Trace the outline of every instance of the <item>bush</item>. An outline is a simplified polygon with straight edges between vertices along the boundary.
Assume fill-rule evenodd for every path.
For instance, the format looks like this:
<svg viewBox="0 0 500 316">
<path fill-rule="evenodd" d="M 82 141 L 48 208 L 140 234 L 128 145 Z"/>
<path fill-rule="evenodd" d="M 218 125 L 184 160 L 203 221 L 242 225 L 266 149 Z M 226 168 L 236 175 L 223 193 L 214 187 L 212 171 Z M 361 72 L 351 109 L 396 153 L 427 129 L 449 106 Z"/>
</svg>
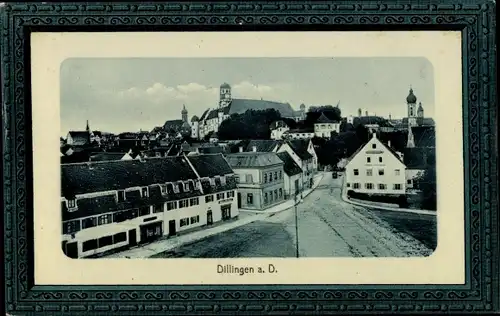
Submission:
<svg viewBox="0 0 500 316">
<path fill-rule="evenodd" d="M 353 198 L 361 200 L 376 202 L 382 203 L 397 204 L 401 208 L 405 208 L 409 206 L 406 195 L 393 196 L 395 195 L 379 195 L 362 193 L 353 191 L 354 190 L 350 190 L 346 193 L 349 198 Z"/>
</svg>

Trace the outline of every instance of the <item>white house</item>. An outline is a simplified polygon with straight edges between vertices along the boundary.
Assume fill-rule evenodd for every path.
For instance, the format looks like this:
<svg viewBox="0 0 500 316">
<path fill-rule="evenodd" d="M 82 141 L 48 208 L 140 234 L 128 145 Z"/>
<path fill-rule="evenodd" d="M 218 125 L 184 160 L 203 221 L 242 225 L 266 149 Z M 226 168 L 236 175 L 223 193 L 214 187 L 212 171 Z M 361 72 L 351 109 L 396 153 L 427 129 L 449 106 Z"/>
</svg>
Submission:
<svg viewBox="0 0 500 316">
<path fill-rule="evenodd" d="M 405 171 L 406 167 L 398 154 L 389 146 L 384 144 L 377 138 L 376 133 L 373 133 L 373 137 L 364 145 L 359 148 L 352 156 L 346 166 L 344 185 L 346 189 L 361 193 L 374 194 L 405 194 L 406 190 L 406 175 Z"/>
<path fill-rule="evenodd" d="M 315 134 L 313 130 L 305 130 L 295 129 L 293 130 L 289 130 L 283 133 L 283 138 L 288 139 L 293 139 L 291 140 L 299 139 L 303 139 L 307 140 L 312 138 L 316 135 Z"/>
<path fill-rule="evenodd" d="M 292 198 L 297 194 L 302 191 L 303 185 L 301 180 L 302 170 L 299 166 L 293 159 L 288 152 L 281 152 L 276 154 L 284 163 L 283 170 L 284 168 L 284 181 L 285 199 Z"/>
<path fill-rule="evenodd" d="M 340 133 L 340 128 L 341 122 L 332 120 L 327 117 L 326 117 L 324 113 L 321 113 L 321 115 L 314 124 L 314 134 L 316 137 L 325 138 L 330 138 L 332 133 L 333 132 Z"/>
<path fill-rule="evenodd" d="M 179 232 L 211 225 L 216 222 L 239 216 L 236 198 L 236 182 L 233 172 L 222 155 L 199 155 L 191 157 L 180 156 L 163 158 L 153 158 L 140 161 L 136 160 L 125 160 L 62 165 L 63 170 L 61 179 L 62 247 L 64 252 L 68 257 L 79 258 L 97 255 L 116 248 L 129 247 L 149 242 L 164 236 L 174 236 Z"/>
<path fill-rule="evenodd" d="M 271 139 L 275 140 L 279 140 L 283 139 L 284 133 L 290 130 L 289 126 L 282 120 L 280 120 L 272 123 L 270 128 L 271 130 Z"/>
<path fill-rule="evenodd" d="M 284 152 L 288 152 L 288 153 L 299 167 L 301 168 L 302 172 L 301 179 L 302 177 L 302 184 L 304 189 L 311 188 L 313 184 L 313 177 L 317 169 L 317 158 L 316 161 L 316 168 L 314 162 L 315 158 L 309 151 L 312 145 L 311 140 L 289 140 L 280 145 L 276 150 L 277 153 Z M 313 146 L 312 148 L 313 152 L 314 150 Z"/>
</svg>

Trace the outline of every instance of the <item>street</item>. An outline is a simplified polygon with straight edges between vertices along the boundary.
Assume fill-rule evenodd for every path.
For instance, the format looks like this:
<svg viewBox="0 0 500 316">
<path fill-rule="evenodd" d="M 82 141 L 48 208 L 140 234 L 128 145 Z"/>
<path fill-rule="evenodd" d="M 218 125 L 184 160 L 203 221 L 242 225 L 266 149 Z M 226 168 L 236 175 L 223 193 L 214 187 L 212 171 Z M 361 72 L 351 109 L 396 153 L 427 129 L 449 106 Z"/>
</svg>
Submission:
<svg viewBox="0 0 500 316">
<path fill-rule="evenodd" d="M 331 173 L 327 173 L 317 188 L 297 205 L 299 245 L 299 257 L 402 257 L 430 255 L 435 247 L 436 237 L 436 228 L 435 217 L 403 214 L 394 212 L 374 211 L 344 202 L 341 197 L 341 178 L 333 180 Z M 295 209 L 291 209 L 275 214 L 261 221 L 257 221 L 176 249 L 172 251 L 156 254 L 156 258 L 180 257 L 199 258 L 273 257 L 296 257 Z"/>
</svg>

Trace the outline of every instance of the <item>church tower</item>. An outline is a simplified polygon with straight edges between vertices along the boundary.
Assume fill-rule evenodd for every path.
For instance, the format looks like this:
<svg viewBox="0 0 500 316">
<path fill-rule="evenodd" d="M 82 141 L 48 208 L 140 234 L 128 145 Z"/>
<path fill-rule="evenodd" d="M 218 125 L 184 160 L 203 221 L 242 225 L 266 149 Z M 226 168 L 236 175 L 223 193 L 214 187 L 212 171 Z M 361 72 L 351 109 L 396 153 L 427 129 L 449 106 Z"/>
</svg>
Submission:
<svg viewBox="0 0 500 316">
<path fill-rule="evenodd" d="M 417 121 L 418 125 L 423 125 L 424 117 L 424 110 L 421 102 L 419 102 L 419 106 L 417 112 Z"/>
<path fill-rule="evenodd" d="M 183 108 L 181 112 L 181 115 L 183 123 L 188 123 L 188 112 L 184 104 L 183 107 Z"/>
<path fill-rule="evenodd" d="M 225 83 L 223 83 L 220 87 L 220 96 L 219 107 L 225 107 L 229 105 L 232 99 L 231 96 L 231 87 L 229 84 Z"/>
<path fill-rule="evenodd" d="M 407 103 L 408 114 L 407 115 L 408 125 L 411 126 L 416 126 L 417 124 L 417 106 L 416 108 L 417 99 L 415 95 L 413 94 L 413 90 L 410 86 L 409 94 L 406 99 Z"/>
</svg>

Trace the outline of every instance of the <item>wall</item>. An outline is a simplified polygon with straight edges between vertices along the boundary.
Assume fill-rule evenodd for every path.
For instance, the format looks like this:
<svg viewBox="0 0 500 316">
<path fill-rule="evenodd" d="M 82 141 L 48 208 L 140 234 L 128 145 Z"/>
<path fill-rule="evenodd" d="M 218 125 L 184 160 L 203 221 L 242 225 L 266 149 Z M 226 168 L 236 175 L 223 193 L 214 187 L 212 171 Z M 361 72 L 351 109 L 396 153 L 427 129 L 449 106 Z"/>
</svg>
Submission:
<svg viewBox="0 0 500 316">
<path fill-rule="evenodd" d="M 298 186 L 299 193 L 302 189 L 302 183 L 300 179 L 301 178 L 301 174 L 300 173 L 295 175 L 289 176 L 285 174 L 284 181 L 284 189 L 286 194 L 291 196 L 292 195 L 295 193 L 295 188 L 294 186 L 295 180 L 299 180 L 299 188 Z"/>
<path fill-rule="evenodd" d="M 424 170 L 418 169 L 407 169 L 405 173 L 406 173 L 406 184 L 407 188 L 413 188 L 414 186 L 414 180 L 424 174 Z"/>
<path fill-rule="evenodd" d="M 356 155 L 347 165 L 345 174 L 346 180 L 347 190 L 353 190 L 357 192 L 373 194 L 405 194 L 406 180 L 405 168 L 404 164 L 400 161 L 376 138 L 372 138 Z M 373 183 L 373 189 L 367 189 L 364 183 Z M 386 184 L 386 190 L 380 190 L 377 184 Z M 397 190 L 393 189 L 393 184 L 401 184 L 401 189 Z M 379 175 L 378 170 L 384 169 L 384 175 Z M 368 176 L 366 171 L 372 169 L 372 175 Z M 355 189 L 353 183 L 359 183 L 360 187 Z M 356 168 L 358 171 L 358 175 L 353 174 Z M 370 157 L 371 161 L 367 163 L 367 157 Z M 395 171 L 397 169 L 400 171 L 398 176 Z M 379 162 L 379 157 L 382 157 L 382 162 Z M 376 148 L 371 147 L 374 143 Z"/>
</svg>

